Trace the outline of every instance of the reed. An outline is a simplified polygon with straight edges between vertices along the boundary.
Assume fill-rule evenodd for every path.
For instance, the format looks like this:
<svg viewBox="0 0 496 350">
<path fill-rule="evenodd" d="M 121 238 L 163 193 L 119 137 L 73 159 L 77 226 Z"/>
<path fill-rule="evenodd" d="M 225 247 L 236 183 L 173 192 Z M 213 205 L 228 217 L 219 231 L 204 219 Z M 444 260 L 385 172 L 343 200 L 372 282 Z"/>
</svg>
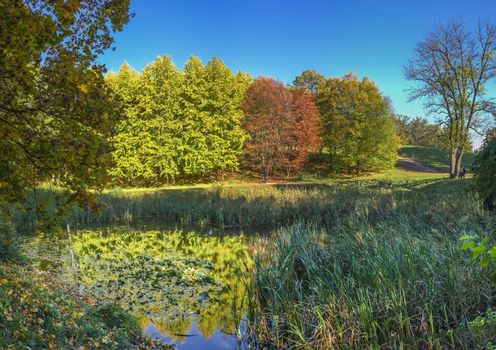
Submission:
<svg viewBox="0 0 496 350">
<path fill-rule="evenodd" d="M 494 304 L 496 288 L 493 277 L 460 251 L 459 236 L 466 232 L 489 235 L 496 224 L 496 218 L 482 211 L 478 199 L 460 182 L 418 184 L 403 192 L 397 187 L 391 192 L 384 190 L 372 193 L 383 193 L 378 197 L 356 197 L 353 207 L 349 202 L 336 202 L 332 214 L 342 213 L 334 218 L 332 225 L 304 222 L 280 230 L 267 242 L 268 246 L 257 258 L 250 291 L 250 339 L 268 348 L 335 349 L 395 348 L 402 349 L 479 348 L 472 336 L 470 322 Z"/>
</svg>

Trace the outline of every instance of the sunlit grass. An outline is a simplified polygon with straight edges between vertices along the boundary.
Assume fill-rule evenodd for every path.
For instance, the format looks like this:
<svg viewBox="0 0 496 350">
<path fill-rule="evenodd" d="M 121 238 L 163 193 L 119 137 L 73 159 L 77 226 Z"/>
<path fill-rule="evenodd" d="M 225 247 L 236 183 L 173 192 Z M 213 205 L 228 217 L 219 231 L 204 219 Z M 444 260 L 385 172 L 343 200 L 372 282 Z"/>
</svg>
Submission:
<svg viewBox="0 0 496 350">
<path fill-rule="evenodd" d="M 471 192 L 468 181 L 419 180 L 406 187 L 402 183 L 386 182 L 376 192 L 366 186 L 362 188 L 369 196 L 355 197 L 356 205 L 351 207 L 346 201 L 338 201 L 332 209 L 336 214 L 333 222 L 297 224 L 280 230 L 269 242 L 267 247 L 257 259 L 251 298 L 251 334 L 259 342 L 270 348 L 328 349 L 333 348 L 410 348 L 415 349 L 472 348 L 474 344 L 467 324 L 494 304 L 493 297 L 496 287 L 492 276 L 460 251 L 459 236 L 467 232 L 483 235 L 491 234 L 496 222 L 496 217 L 482 210 L 479 199 Z M 384 196 L 382 201 L 371 200 L 370 196 Z"/>
<path fill-rule="evenodd" d="M 399 149 L 399 154 L 413 159 L 433 169 L 444 172 L 449 172 L 449 154 L 447 150 L 443 150 L 432 147 L 405 145 Z M 465 152 L 462 158 L 462 166 L 469 170 L 471 169 L 475 155 L 473 152 Z"/>
</svg>

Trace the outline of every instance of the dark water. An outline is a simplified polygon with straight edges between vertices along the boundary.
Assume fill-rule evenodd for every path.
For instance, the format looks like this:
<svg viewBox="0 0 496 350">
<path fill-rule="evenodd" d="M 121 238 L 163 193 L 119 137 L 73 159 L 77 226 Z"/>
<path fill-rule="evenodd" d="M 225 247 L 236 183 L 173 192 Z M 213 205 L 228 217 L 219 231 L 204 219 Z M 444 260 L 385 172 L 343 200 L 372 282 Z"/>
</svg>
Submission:
<svg viewBox="0 0 496 350">
<path fill-rule="evenodd" d="M 66 233 L 37 235 L 26 241 L 22 247 L 34 266 L 53 273 L 78 288 L 82 292 L 101 300 L 114 302 L 129 310 L 139 320 L 144 333 L 168 343 L 174 343 L 180 349 L 236 349 L 245 348 L 241 342 L 245 321 L 246 294 L 249 287 L 249 273 L 252 269 L 257 240 L 256 235 L 243 232 L 227 233 L 213 230 L 141 229 L 126 227 L 107 227 L 102 229 L 80 230 L 71 230 L 72 234 Z"/>
</svg>

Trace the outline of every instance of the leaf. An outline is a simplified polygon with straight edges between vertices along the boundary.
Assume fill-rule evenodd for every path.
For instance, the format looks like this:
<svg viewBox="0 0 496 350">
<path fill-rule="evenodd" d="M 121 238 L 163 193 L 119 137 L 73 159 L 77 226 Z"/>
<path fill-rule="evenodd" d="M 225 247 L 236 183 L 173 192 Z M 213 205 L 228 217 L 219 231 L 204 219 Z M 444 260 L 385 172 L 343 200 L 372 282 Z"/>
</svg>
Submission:
<svg viewBox="0 0 496 350">
<path fill-rule="evenodd" d="M 461 250 L 466 250 L 471 249 L 475 246 L 475 242 L 471 241 L 469 241 L 464 243 L 463 243 L 461 247 Z"/>
<path fill-rule="evenodd" d="M 492 259 L 496 259 L 496 247 L 492 247 L 490 251 L 490 256 Z"/>
<path fill-rule="evenodd" d="M 473 259 L 475 259 L 487 251 L 487 247 L 485 246 L 477 246 L 470 251 L 472 251 L 472 255 Z"/>
<path fill-rule="evenodd" d="M 471 240 L 475 238 L 476 238 L 476 236 L 467 234 L 462 235 L 459 239 L 461 241 Z"/>
<path fill-rule="evenodd" d="M 479 265 L 482 267 L 487 267 L 490 261 L 490 257 L 486 255 L 480 262 Z"/>
</svg>

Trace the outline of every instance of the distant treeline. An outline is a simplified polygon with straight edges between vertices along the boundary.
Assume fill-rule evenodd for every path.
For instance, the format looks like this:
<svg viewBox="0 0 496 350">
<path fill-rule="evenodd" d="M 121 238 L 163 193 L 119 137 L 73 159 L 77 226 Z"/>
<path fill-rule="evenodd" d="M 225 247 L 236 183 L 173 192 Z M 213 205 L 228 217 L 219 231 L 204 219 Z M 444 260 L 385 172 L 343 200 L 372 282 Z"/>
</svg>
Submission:
<svg viewBox="0 0 496 350">
<path fill-rule="evenodd" d="M 395 118 L 398 135 L 402 144 L 434 147 L 441 149 L 449 149 L 450 145 L 449 136 L 449 129 L 441 123 L 439 124 L 429 122 L 426 118 L 418 117 L 413 118 L 405 115 L 398 114 Z M 472 151 L 473 147 L 469 137 L 466 142 L 465 149 L 467 151 Z"/>
<path fill-rule="evenodd" d="M 325 78 L 316 71 L 305 71 L 295 79 L 292 85 L 286 86 L 273 78 L 261 77 L 254 79 L 244 72 L 232 73 L 222 60 L 214 58 L 205 65 L 197 57 L 191 57 L 182 71 L 176 67 L 168 55 L 157 59 L 138 72 L 125 63 L 117 73 L 111 72 L 105 77 L 118 102 L 120 116 L 111 139 L 113 160 L 110 172 L 115 185 L 154 185 L 201 178 L 223 177 L 226 172 L 241 170 L 258 173 L 265 180 L 274 175 L 289 176 L 304 171 L 308 161 L 308 155 L 313 152 L 328 153 L 329 170 L 358 173 L 388 168 L 393 165 L 398 142 L 392 110 L 388 101 L 380 92 L 375 83 L 366 78 L 360 80 L 353 73 L 341 78 Z"/>
</svg>

